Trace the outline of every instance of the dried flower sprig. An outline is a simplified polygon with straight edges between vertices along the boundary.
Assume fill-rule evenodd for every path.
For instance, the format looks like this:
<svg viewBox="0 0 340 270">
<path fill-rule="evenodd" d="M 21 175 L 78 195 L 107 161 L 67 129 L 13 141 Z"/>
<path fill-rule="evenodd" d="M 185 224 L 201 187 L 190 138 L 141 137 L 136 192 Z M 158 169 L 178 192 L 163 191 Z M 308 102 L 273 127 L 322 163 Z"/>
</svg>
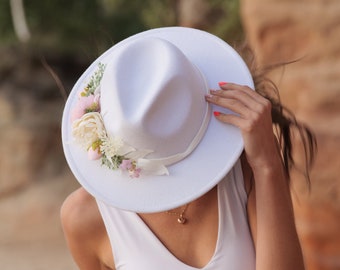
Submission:
<svg viewBox="0 0 340 270">
<path fill-rule="evenodd" d="M 81 93 L 81 96 L 86 96 L 95 95 L 95 92 L 100 85 L 100 83 L 106 67 L 106 65 L 101 63 L 98 63 L 98 69 L 90 79 L 90 80 L 87 85 L 83 90 Z"/>
</svg>

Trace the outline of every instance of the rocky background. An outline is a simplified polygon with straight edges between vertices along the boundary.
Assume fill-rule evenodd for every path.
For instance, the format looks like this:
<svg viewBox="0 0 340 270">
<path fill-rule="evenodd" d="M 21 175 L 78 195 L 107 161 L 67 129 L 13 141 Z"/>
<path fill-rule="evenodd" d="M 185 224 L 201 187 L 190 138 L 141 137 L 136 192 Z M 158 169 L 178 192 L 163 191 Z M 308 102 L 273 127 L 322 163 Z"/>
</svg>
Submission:
<svg viewBox="0 0 340 270">
<path fill-rule="evenodd" d="M 245 30 L 252 46 L 258 57 L 258 61 L 265 65 L 296 60 L 298 61 L 274 72 L 271 77 L 279 85 L 283 103 L 295 113 L 298 119 L 307 123 L 316 136 L 318 145 L 317 157 L 311 173 L 311 190 L 309 191 L 301 174 L 295 171 L 293 175 L 293 195 L 296 213 L 296 222 L 302 244 L 308 270 L 331 270 L 340 269 L 340 100 L 340 1 L 336 0 L 321 1 L 317 0 L 302 0 L 298 1 L 276 0 L 241 0 L 241 12 Z M 298 151 L 296 155 L 298 159 L 302 160 L 302 152 Z"/>
<path fill-rule="evenodd" d="M 38 57 L 29 57 L 23 52 L 7 50 L 0 51 L 0 186 L 0 269 L 6 270 L 23 269 L 41 270 L 52 269 L 76 269 L 66 247 L 59 220 L 59 210 L 62 202 L 78 185 L 68 169 L 63 156 L 60 134 L 60 124 L 64 101 L 62 95 L 59 91 L 54 80 L 47 70 L 43 65 L 43 60 Z M 59 67 L 64 67 L 60 74 L 67 73 L 77 74 L 71 67 L 80 65 L 66 65 L 59 61 L 52 62 L 55 70 Z M 64 79 L 65 87 L 70 87 L 73 81 Z"/>
<path fill-rule="evenodd" d="M 5 49 L 0 51 L 0 248 L 0 270 L 25 269 L 40 270 L 69 269 L 77 269 L 68 253 L 59 221 L 59 209 L 66 196 L 79 186 L 65 163 L 60 140 L 60 122 L 66 93 L 88 64 L 88 59 L 54 57 L 48 54 L 47 62 L 42 55 L 30 56 L 26 50 Z M 340 19 L 340 2 L 336 0 L 302 0 L 298 1 L 276 0 L 241 0 L 241 16 L 245 33 L 261 64 L 270 64 L 298 59 L 300 60 L 272 73 L 273 80 L 279 85 L 283 102 L 296 113 L 297 118 L 307 123 L 316 135 L 318 142 L 318 153 L 311 175 L 312 188 L 309 192 L 302 175 L 294 170 L 292 191 L 296 213 L 296 221 L 306 260 L 307 270 L 340 270 L 340 181 L 338 172 L 340 167 Z M 219 14 L 210 10 L 206 0 L 187 0 L 182 2 L 181 12 L 178 19 L 178 24 L 200 28 L 207 28 L 206 20 Z M 301 150 L 294 153 L 298 159 L 302 160 Z M 62 82 L 62 86 L 56 82 L 56 74 Z"/>
</svg>

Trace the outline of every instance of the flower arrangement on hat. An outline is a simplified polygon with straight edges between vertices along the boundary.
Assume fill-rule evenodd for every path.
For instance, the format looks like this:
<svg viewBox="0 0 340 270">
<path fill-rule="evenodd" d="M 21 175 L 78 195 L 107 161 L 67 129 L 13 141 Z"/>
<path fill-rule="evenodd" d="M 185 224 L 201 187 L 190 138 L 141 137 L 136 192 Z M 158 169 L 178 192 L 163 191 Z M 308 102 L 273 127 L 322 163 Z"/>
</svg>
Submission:
<svg viewBox="0 0 340 270">
<path fill-rule="evenodd" d="M 158 175 L 169 174 L 167 168 L 159 162 L 152 160 L 145 159 L 145 156 L 154 151 L 151 150 L 138 150 L 124 142 L 122 139 L 111 135 L 107 133 L 100 111 L 100 83 L 105 70 L 105 65 L 99 62 L 98 69 L 87 84 L 78 95 L 78 100 L 76 105 L 73 109 L 71 116 L 72 128 L 72 134 L 75 140 L 82 148 L 86 150 L 90 160 L 96 160 L 101 159 L 102 164 L 113 170 L 119 169 L 124 172 L 128 173 L 131 178 L 138 178 L 142 172 Z"/>
</svg>

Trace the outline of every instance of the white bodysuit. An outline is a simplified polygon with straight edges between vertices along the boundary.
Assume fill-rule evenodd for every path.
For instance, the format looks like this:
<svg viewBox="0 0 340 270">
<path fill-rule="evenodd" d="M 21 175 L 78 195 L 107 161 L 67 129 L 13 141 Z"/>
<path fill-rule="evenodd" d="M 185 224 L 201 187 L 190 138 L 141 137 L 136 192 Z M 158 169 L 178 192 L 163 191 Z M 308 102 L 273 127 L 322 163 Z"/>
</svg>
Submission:
<svg viewBox="0 0 340 270">
<path fill-rule="evenodd" d="M 218 237 L 214 254 L 208 264 L 200 269 L 209 270 L 255 270 L 255 254 L 254 247 L 248 224 L 246 208 L 247 196 L 244 187 L 243 176 L 240 161 L 238 161 L 231 171 L 218 185 L 219 226 L 218 233 Z M 160 241 L 140 218 L 136 213 L 125 211 L 109 206 L 101 201 L 97 200 L 100 212 L 104 221 L 111 245 L 114 258 L 115 266 L 117 270 L 192 270 L 197 269 L 182 262 L 175 257 Z"/>
</svg>

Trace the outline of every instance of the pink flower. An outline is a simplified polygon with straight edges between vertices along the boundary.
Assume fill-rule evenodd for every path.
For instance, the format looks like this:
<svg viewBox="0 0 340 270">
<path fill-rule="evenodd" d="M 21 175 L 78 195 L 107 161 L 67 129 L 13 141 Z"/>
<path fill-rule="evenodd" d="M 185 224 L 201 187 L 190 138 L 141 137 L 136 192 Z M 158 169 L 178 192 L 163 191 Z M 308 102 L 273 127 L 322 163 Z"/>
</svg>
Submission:
<svg viewBox="0 0 340 270">
<path fill-rule="evenodd" d="M 78 100 L 78 101 L 71 114 L 71 122 L 81 118 L 84 114 L 90 111 L 93 112 L 97 112 L 100 110 L 99 103 L 99 98 L 96 94 L 96 96 L 92 95 L 88 95 L 90 96 L 80 97 Z"/>
<path fill-rule="evenodd" d="M 94 150 L 91 146 L 88 151 L 88 159 L 91 160 L 97 160 L 101 158 L 102 157 L 102 153 L 99 150 L 99 148 L 95 149 Z"/>
<path fill-rule="evenodd" d="M 139 177 L 141 172 L 141 168 L 137 168 L 135 162 L 128 159 L 124 159 L 120 165 L 119 168 L 124 171 L 128 171 L 131 178 L 137 178 Z"/>
<path fill-rule="evenodd" d="M 121 168 L 119 169 L 126 170 L 130 170 L 132 167 L 133 166 L 131 160 L 127 159 L 123 159 L 125 160 L 122 160 L 122 162 L 119 167 Z"/>
<path fill-rule="evenodd" d="M 139 177 L 141 172 L 141 168 L 136 168 L 136 166 L 133 170 L 129 170 L 129 173 L 130 177 L 134 178 L 138 178 Z"/>
</svg>

